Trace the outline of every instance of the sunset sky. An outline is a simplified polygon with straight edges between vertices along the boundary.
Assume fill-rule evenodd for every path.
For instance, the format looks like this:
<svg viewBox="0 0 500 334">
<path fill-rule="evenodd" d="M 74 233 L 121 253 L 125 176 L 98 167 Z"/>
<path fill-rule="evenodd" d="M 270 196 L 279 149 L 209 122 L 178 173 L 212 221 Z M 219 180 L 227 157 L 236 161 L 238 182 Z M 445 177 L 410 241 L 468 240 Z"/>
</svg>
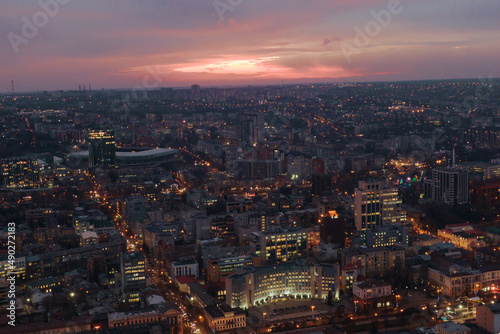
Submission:
<svg viewBox="0 0 500 334">
<path fill-rule="evenodd" d="M 391 15 L 389 24 L 369 38 L 369 43 L 347 58 L 342 51 L 341 44 L 355 46 L 356 28 L 364 30 L 366 25 L 375 21 L 371 13 L 387 9 L 391 0 L 216 0 L 171 0 L 64 0 L 57 13 L 33 36 L 23 36 L 23 27 L 25 20 L 33 22 L 33 15 L 40 18 L 43 11 L 37 0 L 2 1 L 0 15 L 0 92 L 10 92 L 10 80 L 15 79 L 16 91 L 78 89 L 79 84 L 92 84 L 93 89 L 110 88 L 130 88 L 143 85 L 169 87 L 188 86 L 195 83 L 205 86 L 265 84 L 297 83 L 302 82 L 443 79 L 459 78 L 500 77 L 499 53 L 500 47 L 500 0 L 401 0 L 400 13 Z M 25 43 L 19 44 L 17 54 L 10 40 L 14 35 L 22 38 Z"/>
</svg>

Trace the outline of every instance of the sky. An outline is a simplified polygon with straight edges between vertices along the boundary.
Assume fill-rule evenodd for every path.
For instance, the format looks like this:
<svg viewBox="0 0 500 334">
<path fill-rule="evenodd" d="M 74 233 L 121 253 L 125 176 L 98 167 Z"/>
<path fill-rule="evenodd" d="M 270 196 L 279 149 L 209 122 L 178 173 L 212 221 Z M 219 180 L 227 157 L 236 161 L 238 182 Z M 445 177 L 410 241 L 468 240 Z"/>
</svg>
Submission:
<svg viewBox="0 0 500 334">
<path fill-rule="evenodd" d="M 250 85 L 332 82 L 388 81 L 494 77 L 500 77 L 499 55 L 500 1 L 494 0 L 157 0 L 2 0 L 0 15 L 0 92 L 10 92 L 13 78 L 16 91 L 57 90 L 78 89 L 78 85 L 91 84 L 92 89 L 178 87 L 189 86 L 196 83 L 202 86 Z"/>
</svg>

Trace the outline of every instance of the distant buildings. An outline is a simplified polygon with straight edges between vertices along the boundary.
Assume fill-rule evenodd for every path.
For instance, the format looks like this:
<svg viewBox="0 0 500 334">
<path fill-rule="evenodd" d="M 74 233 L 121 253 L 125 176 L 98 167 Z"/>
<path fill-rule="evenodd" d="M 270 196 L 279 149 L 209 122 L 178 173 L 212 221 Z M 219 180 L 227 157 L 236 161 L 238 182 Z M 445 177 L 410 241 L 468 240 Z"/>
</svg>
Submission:
<svg viewBox="0 0 500 334">
<path fill-rule="evenodd" d="M 89 169 L 98 166 L 110 166 L 115 165 L 116 161 L 116 150 L 115 135 L 113 130 L 89 130 L 88 134 L 89 148 Z"/>
<path fill-rule="evenodd" d="M 38 164 L 36 160 L 27 158 L 13 158 L 9 159 L 0 159 L 0 188 L 13 188 L 34 187 L 38 187 L 41 183 Z"/>
<path fill-rule="evenodd" d="M 424 180 L 424 196 L 431 199 L 435 202 L 450 205 L 461 204 L 465 204 L 469 202 L 469 179 L 468 172 L 466 171 L 451 167 L 436 169 L 432 170 L 432 178 Z"/>
<path fill-rule="evenodd" d="M 243 179 L 270 179 L 276 177 L 280 171 L 280 162 L 271 160 L 235 160 L 233 163 L 234 174 Z"/>
<path fill-rule="evenodd" d="M 170 160 L 178 152 L 176 149 L 158 148 L 153 149 L 149 149 L 131 152 L 124 152 L 122 151 L 114 153 L 114 164 L 124 168 L 148 168 L 157 166 Z M 68 159 L 69 159 L 78 163 L 85 162 L 89 159 L 88 164 L 91 165 L 91 155 L 90 151 L 81 151 L 68 154 Z"/>
<path fill-rule="evenodd" d="M 311 159 L 303 155 L 289 155 L 286 157 L 287 165 L 287 175 L 293 179 L 305 179 L 310 177 L 312 173 Z"/>
<path fill-rule="evenodd" d="M 337 264 L 331 264 L 309 265 L 300 260 L 295 262 L 290 262 L 276 265 L 264 266 L 256 268 L 248 267 L 240 268 L 237 272 L 226 279 L 226 303 L 232 307 L 240 307 L 246 309 L 256 305 L 270 302 L 277 298 L 285 296 L 296 298 L 311 298 L 326 299 L 331 292 L 333 298 L 337 298 L 339 294 L 339 269 Z"/>
<path fill-rule="evenodd" d="M 386 224 L 400 224 L 406 220 L 406 214 L 402 207 L 402 201 L 399 197 L 397 188 L 389 187 L 385 181 L 360 181 L 358 186 L 355 190 L 354 197 L 354 203 L 355 225 L 358 231 L 373 229 Z"/>
<path fill-rule="evenodd" d="M 245 143 L 250 146 L 253 146 L 264 139 L 264 114 L 260 112 L 252 112 L 248 111 L 240 114 L 240 139 L 242 143 Z"/>
</svg>

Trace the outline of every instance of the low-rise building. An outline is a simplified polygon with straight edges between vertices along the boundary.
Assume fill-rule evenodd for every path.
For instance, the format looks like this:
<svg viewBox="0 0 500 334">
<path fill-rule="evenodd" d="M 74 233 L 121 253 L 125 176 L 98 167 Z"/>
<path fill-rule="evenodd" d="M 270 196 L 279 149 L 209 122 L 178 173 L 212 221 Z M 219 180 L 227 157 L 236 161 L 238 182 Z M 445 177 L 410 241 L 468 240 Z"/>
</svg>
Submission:
<svg viewBox="0 0 500 334">
<path fill-rule="evenodd" d="M 442 294 L 451 297 L 466 296 L 464 295 L 474 294 L 481 290 L 487 291 L 491 289 L 492 286 L 495 286 L 500 279 L 500 265 L 496 265 L 484 266 L 477 270 L 473 270 L 465 267 L 455 265 L 448 268 L 439 267 L 441 266 L 428 267 L 428 281 L 437 288 L 441 290 Z"/>
<path fill-rule="evenodd" d="M 199 277 L 199 269 L 197 261 L 192 257 L 181 257 L 178 262 L 173 262 L 171 265 L 171 277 L 176 277 L 180 276 L 193 275 L 197 278 Z"/>
<path fill-rule="evenodd" d="M 353 294 L 355 307 L 360 311 L 363 310 L 374 310 L 386 308 L 390 306 L 393 302 L 394 298 L 393 298 L 391 285 L 382 280 L 370 280 L 363 282 L 355 282 L 353 285 Z"/>
<path fill-rule="evenodd" d="M 159 322 L 166 322 L 172 326 L 180 326 L 182 323 L 182 313 L 176 304 L 166 303 L 155 309 L 145 309 L 136 311 L 124 312 L 116 312 L 108 313 L 108 327 L 113 328 L 138 325 Z"/>
<path fill-rule="evenodd" d="M 464 325 L 453 322 L 445 322 L 436 325 L 435 329 L 438 334 L 467 334 L 471 333 L 471 329 L 468 327 L 464 326 Z"/>
<path fill-rule="evenodd" d="M 208 320 L 210 328 L 215 331 L 222 331 L 233 330 L 246 327 L 246 316 L 245 312 L 240 308 L 230 308 L 227 304 L 223 304 L 219 306 L 213 305 L 205 307 L 204 310 Z"/>
</svg>

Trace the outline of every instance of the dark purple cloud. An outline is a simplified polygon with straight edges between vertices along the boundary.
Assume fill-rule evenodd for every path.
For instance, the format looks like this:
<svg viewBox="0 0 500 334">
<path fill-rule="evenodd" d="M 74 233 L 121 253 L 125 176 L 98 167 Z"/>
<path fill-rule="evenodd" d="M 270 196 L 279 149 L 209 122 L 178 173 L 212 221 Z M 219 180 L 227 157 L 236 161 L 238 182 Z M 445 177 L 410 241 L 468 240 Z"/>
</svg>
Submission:
<svg viewBox="0 0 500 334">
<path fill-rule="evenodd" d="M 11 78 L 15 79 L 18 90 L 72 89 L 83 83 L 92 83 L 95 88 L 127 88 L 140 85 L 148 66 L 159 65 L 164 86 L 190 85 L 194 81 L 205 85 L 280 82 L 281 78 L 294 81 L 337 80 L 389 80 L 500 76 L 500 70 L 496 62 L 499 47 L 497 41 L 500 25 L 496 15 L 500 10 L 500 3 L 496 0 L 469 1 L 465 0 L 401 0 L 401 12 L 390 17 L 390 23 L 371 37 L 366 46 L 355 46 L 356 28 L 363 30 L 375 21 L 372 13 L 387 10 L 390 0 L 313 0 L 244 0 L 238 1 L 216 0 L 229 5 L 223 12 L 217 10 L 212 1 L 114 0 L 59 1 L 68 3 L 59 6 L 58 12 L 25 43 L 17 45 L 17 54 L 8 39 L 13 35 L 23 37 L 23 17 L 31 20 L 43 10 L 37 1 L 18 0 L 3 2 L 0 14 L 0 91 L 9 91 Z M 356 53 L 347 58 L 341 45 L 356 47 Z"/>
</svg>

